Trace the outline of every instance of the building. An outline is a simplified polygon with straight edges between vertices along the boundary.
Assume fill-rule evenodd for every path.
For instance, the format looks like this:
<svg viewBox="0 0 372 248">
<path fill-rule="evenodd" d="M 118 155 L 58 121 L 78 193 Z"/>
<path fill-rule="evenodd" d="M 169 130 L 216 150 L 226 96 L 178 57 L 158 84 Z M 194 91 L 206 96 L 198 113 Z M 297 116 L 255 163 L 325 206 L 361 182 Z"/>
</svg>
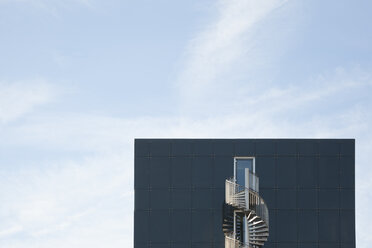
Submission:
<svg viewBox="0 0 372 248">
<path fill-rule="evenodd" d="M 355 140 L 351 139 L 135 139 L 135 201 L 134 224 L 134 248 L 192 248 L 252 247 L 287 248 L 355 248 Z"/>
</svg>

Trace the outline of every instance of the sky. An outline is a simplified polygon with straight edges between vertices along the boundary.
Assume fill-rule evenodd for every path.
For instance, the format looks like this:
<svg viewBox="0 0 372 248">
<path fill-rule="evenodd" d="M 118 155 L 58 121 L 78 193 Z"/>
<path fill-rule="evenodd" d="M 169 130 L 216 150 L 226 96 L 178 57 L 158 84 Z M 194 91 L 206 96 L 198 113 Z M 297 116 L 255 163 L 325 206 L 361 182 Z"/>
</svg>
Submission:
<svg viewBox="0 0 372 248">
<path fill-rule="evenodd" d="M 57 0 L 0 0 L 0 247 L 11 248 L 65 248 L 133 247 L 133 166 L 134 138 L 356 138 L 356 206 L 357 248 L 370 248 L 372 237 L 369 233 L 372 201 L 372 172 L 369 156 L 372 150 L 372 26 L 372 2 L 368 0 L 311 0 L 191 0 L 185 1 L 163 0 Z"/>
</svg>

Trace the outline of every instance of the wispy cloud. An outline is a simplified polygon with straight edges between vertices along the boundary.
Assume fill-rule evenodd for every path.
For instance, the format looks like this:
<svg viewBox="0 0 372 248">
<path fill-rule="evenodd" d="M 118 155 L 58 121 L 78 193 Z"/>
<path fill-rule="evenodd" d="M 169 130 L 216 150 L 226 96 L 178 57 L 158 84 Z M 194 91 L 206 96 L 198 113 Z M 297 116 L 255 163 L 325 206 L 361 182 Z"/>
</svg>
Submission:
<svg viewBox="0 0 372 248">
<path fill-rule="evenodd" d="M 178 81 L 179 91 L 182 96 L 195 100 L 200 99 L 200 94 L 204 94 L 211 91 L 215 93 L 219 90 L 225 90 L 221 85 L 221 76 L 227 81 L 229 77 L 224 77 L 228 72 L 235 71 L 234 67 L 250 48 L 253 40 L 247 40 L 247 35 L 257 24 L 270 17 L 270 13 L 283 5 L 287 1 L 283 0 L 273 0 L 265 1 L 251 0 L 247 1 L 233 0 L 232 1 L 220 0 L 217 5 L 218 16 L 214 23 L 208 26 L 191 41 L 185 54 L 186 60 Z M 232 75 L 228 74 L 231 79 Z"/>
<path fill-rule="evenodd" d="M 64 160 L 56 162 L 50 162 L 42 163 L 37 166 L 26 166 L 22 169 L 8 173 L 6 179 L 0 172 L 1 183 L 0 198 L 4 201 L 0 208 L 0 217 L 3 221 L 0 225 L 0 247 L 22 247 L 26 241 L 29 247 L 67 247 L 101 247 L 108 243 L 110 248 L 130 245 L 132 238 L 131 224 L 132 218 L 133 194 L 128 194 L 131 190 L 133 183 L 133 172 L 129 155 L 126 151 L 124 154 L 98 155 L 84 159 Z"/>
<path fill-rule="evenodd" d="M 5 82 L 0 82 L 0 122 L 7 122 L 18 119 L 23 115 L 32 111 L 36 107 L 51 101 L 56 93 L 52 86 L 44 80 L 31 80 L 29 81 L 22 81 L 9 83 Z"/>
<path fill-rule="evenodd" d="M 1 230 L 0 231 L 0 238 L 4 238 L 15 234 L 21 232 L 23 229 L 24 228 L 20 225 L 13 225 L 5 229 Z"/>
</svg>

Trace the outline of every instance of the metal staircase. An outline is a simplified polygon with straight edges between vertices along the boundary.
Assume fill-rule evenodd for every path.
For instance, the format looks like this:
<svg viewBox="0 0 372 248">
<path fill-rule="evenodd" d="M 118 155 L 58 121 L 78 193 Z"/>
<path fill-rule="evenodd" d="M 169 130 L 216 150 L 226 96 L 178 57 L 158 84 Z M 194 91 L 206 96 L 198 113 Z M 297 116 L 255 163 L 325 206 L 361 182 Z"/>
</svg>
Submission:
<svg viewBox="0 0 372 248">
<path fill-rule="evenodd" d="M 259 194 L 259 178 L 253 173 L 247 170 L 247 178 L 246 183 L 249 187 L 244 186 L 237 184 L 235 178 L 230 178 L 225 181 L 225 202 L 223 208 L 223 229 L 225 236 L 225 248 L 261 248 L 267 240 L 269 235 L 269 217 L 267 205 Z"/>
</svg>

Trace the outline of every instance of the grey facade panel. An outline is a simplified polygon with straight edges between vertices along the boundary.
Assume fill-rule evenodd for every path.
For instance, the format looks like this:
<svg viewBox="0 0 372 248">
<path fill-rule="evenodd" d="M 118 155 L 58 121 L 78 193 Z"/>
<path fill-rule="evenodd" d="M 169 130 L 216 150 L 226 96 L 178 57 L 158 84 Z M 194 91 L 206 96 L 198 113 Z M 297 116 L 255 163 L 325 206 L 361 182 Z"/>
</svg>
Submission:
<svg viewBox="0 0 372 248">
<path fill-rule="evenodd" d="M 355 248 L 355 141 L 351 139 L 135 139 L 135 173 L 134 177 L 135 199 L 134 224 L 134 248 L 170 247 L 174 248 L 209 247 L 225 247 L 224 234 L 222 228 L 223 217 L 222 213 L 225 196 L 225 180 L 234 175 L 234 157 L 254 157 L 260 182 L 260 193 L 269 208 L 270 225 L 269 238 L 263 247 L 330 248 Z"/>
</svg>

